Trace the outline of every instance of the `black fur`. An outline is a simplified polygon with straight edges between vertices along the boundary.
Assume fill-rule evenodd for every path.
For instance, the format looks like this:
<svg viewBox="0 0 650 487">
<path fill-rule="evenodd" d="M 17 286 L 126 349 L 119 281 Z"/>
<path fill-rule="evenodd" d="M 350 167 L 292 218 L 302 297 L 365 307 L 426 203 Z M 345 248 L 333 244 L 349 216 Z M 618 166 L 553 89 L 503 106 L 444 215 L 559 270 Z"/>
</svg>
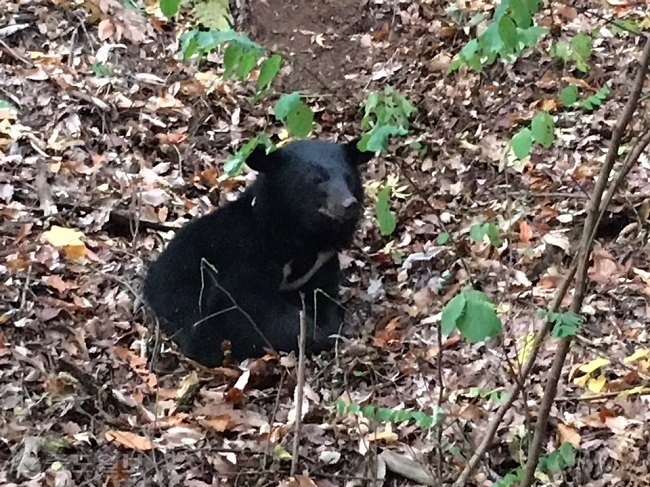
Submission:
<svg viewBox="0 0 650 487">
<path fill-rule="evenodd" d="M 158 317 L 161 327 L 180 347 L 187 356 L 207 366 L 219 365 L 222 360 L 221 342 L 225 339 L 231 341 L 233 356 L 237 359 L 260 356 L 265 347 L 283 351 L 297 350 L 299 330 L 300 292 L 304 293 L 308 318 L 308 351 L 314 353 L 331 348 L 333 341 L 327 336 L 338 332 L 343 316 L 341 309 L 333 300 L 338 300 L 340 268 L 336 252 L 351 242 L 362 211 L 363 194 L 359 166 L 371 158 L 373 154 L 359 152 L 355 142 L 340 144 L 310 140 L 291 143 L 269 155 L 261 148 L 256 149 L 246 163 L 259 173 L 255 182 L 236 200 L 209 214 L 194 220 L 181 229 L 149 270 L 144 289 L 145 298 Z M 310 278 L 309 272 L 323 251 L 331 255 Z"/>
</svg>

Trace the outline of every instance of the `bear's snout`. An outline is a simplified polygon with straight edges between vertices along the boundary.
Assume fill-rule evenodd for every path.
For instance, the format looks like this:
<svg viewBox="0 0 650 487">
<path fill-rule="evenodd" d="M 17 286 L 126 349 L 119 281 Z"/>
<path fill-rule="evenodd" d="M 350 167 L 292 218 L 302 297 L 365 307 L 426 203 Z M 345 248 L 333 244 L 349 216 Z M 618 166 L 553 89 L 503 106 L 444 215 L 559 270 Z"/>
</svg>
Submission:
<svg viewBox="0 0 650 487">
<path fill-rule="evenodd" d="M 324 215 L 340 223 L 344 223 L 350 220 L 357 218 L 360 204 L 357 198 L 352 195 L 350 195 L 341 200 L 335 201 L 330 200 L 324 207 L 320 208 L 319 212 Z"/>
</svg>

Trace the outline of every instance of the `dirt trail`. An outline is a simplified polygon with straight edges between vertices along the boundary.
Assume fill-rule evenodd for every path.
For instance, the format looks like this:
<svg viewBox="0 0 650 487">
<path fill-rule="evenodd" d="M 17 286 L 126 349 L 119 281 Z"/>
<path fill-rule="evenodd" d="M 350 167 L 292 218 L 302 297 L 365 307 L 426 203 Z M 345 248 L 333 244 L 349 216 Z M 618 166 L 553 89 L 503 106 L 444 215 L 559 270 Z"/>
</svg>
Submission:
<svg viewBox="0 0 650 487">
<path fill-rule="evenodd" d="M 345 75 L 353 73 L 368 62 L 368 50 L 359 47 L 358 42 L 351 42 L 349 38 L 355 34 L 371 31 L 377 22 L 370 13 L 367 2 L 363 0 L 330 0 L 319 2 L 308 0 L 297 0 L 289 2 L 285 0 L 269 0 L 265 2 L 251 2 L 247 25 L 243 26 L 255 40 L 268 48 L 275 49 L 292 57 L 292 72 L 283 79 L 283 89 L 289 91 L 300 90 L 314 93 L 325 90 L 342 89 L 349 85 Z"/>
</svg>

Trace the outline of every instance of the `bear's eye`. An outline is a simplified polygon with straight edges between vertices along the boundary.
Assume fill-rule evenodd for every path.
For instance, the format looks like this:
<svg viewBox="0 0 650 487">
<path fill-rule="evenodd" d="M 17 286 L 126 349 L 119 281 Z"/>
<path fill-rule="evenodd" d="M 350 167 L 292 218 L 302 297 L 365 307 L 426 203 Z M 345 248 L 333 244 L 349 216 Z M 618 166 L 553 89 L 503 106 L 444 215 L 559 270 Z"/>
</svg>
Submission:
<svg viewBox="0 0 650 487">
<path fill-rule="evenodd" d="M 318 174 L 312 177 L 312 182 L 313 184 L 318 185 L 324 182 L 324 178 L 322 175 Z"/>
</svg>

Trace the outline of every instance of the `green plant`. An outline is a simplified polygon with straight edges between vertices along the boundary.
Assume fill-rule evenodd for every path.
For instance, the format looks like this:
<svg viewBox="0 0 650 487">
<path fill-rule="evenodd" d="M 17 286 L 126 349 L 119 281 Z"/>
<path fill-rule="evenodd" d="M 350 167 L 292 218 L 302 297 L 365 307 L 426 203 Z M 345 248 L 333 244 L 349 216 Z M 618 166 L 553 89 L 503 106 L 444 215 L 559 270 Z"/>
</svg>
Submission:
<svg viewBox="0 0 650 487">
<path fill-rule="evenodd" d="M 371 92 L 362 105 L 363 111 L 363 116 L 360 127 L 365 131 L 358 144 L 358 148 L 363 151 L 381 152 L 387 149 L 390 137 L 408 135 L 410 128 L 410 120 L 417 112 L 416 108 L 411 104 L 409 100 L 391 87 L 387 86 L 382 92 Z M 380 231 L 383 236 L 389 236 L 395 231 L 397 224 L 397 218 L 390 208 L 390 199 L 394 192 L 394 188 L 389 184 L 384 184 L 376 195 L 375 214 L 379 223 Z M 415 147 L 418 151 L 423 152 L 423 147 Z"/>
<path fill-rule="evenodd" d="M 91 69 L 94 76 L 101 77 L 105 77 L 110 75 L 112 70 L 110 66 L 106 64 L 96 62 L 92 65 Z"/>
<path fill-rule="evenodd" d="M 483 388 L 473 387 L 469 389 L 468 396 L 471 397 L 477 397 L 483 399 L 487 399 L 493 402 L 502 402 L 508 397 L 508 393 L 502 389 L 498 390 L 491 390 Z"/>
<path fill-rule="evenodd" d="M 541 1 L 537 0 L 502 0 L 495 10 L 492 21 L 486 30 L 476 38 L 471 40 L 465 45 L 447 71 L 452 72 L 464 65 L 475 71 L 481 71 L 484 67 L 492 64 L 498 59 L 509 61 L 516 59 L 525 48 L 536 45 L 540 37 L 546 33 L 546 29 L 533 24 L 533 18 L 539 9 Z"/>
<path fill-rule="evenodd" d="M 477 290 L 470 289 L 462 291 L 450 301 L 443 309 L 441 321 L 443 335 L 449 336 L 455 328 L 470 342 L 479 342 L 498 335 L 502 330 L 502 324 L 494 306 L 485 293 Z"/>
<path fill-rule="evenodd" d="M 600 106 L 604 100 L 608 97 L 611 91 L 607 85 L 605 85 L 595 94 L 588 97 L 580 102 L 582 107 L 588 110 L 592 110 Z"/>
<path fill-rule="evenodd" d="M 230 29 L 231 12 L 230 14 L 229 0 L 200 0 L 187 2 L 196 21 L 211 30 L 224 31 Z M 160 6 L 161 10 L 164 15 L 169 18 L 173 18 L 178 12 L 180 8 L 181 0 L 160 0 Z"/>
<path fill-rule="evenodd" d="M 276 104 L 274 110 L 276 120 L 283 122 L 292 136 L 300 138 L 304 138 L 308 136 L 312 129 L 314 118 L 314 113 L 302 99 L 300 93 L 294 92 L 294 93 L 282 95 Z"/>
<path fill-rule="evenodd" d="M 366 131 L 359 142 L 358 146 L 360 150 L 365 151 L 380 152 L 386 149 L 390 137 L 397 135 L 402 136 L 408 134 L 410 129 L 410 120 L 417 111 L 415 107 L 402 95 L 388 85 L 383 92 L 371 92 L 363 103 L 364 115 L 361 122 L 361 129 Z"/>
<path fill-rule="evenodd" d="M 427 414 L 421 411 L 415 411 L 411 409 L 405 409 L 401 410 L 389 408 L 378 407 L 374 405 L 361 406 L 355 403 L 348 404 L 342 400 L 336 401 L 336 409 L 339 415 L 356 414 L 360 414 L 366 418 L 381 424 L 390 422 L 395 423 L 411 422 L 422 428 L 428 429 L 440 423 L 444 416 L 444 412 L 441 408 L 437 408 L 433 414 Z"/>
<path fill-rule="evenodd" d="M 377 197 L 375 209 L 376 216 L 379 223 L 380 232 L 384 237 L 392 234 L 396 228 L 397 222 L 397 216 L 391 211 L 390 206 L 391 186 L 386 186 L 378 193 Z"/>
<path fill-rule="evenodd" d="M 589 65 L 588 60 L 592 52 L 592 37 L 586 34 L 578 34 L 569 41 L 561 40 L 553 45 L 550 51 L 551 56 L 559 58 L 566 62 L 573 62 L 578 70 L 585 73 L 589 71 Z"/>
<path fill-rule="evenodd" d="M 482 242 L 486 236 L 487 236 L 492 246 L 497 247 L 501 246 L 502 242 L 500 237 L 498 225 L 496 223 L 488 222 L 481 224 L 476 224 L 470 227 L 470 238 L 476 242 Z"/>
<path fill-rule="evenodd" d="M 556 450 L 540 457 L 537 469 L 538 475 L 548 476 L 575 465 L 575 448 L 569 443 L 565 442 Z M 522 480 L 523 474 L 523 468 L 520 467 L 507 474 L 500 480 L 492 485 L 495 487 L 509 487 L 516 486 Z"/>
<path fill-rule="evenodd" d="M 539 310 L 537 314 L 539 318 L 544 319 L 553 324 L 553 328 L 551 334 L 556 337 L 560 338 L 577 335 L 580 325 L 582 325 L 584 318 L 576 313 L 570 312 L 559 313 L 546 310 Z"/>
</svg>

